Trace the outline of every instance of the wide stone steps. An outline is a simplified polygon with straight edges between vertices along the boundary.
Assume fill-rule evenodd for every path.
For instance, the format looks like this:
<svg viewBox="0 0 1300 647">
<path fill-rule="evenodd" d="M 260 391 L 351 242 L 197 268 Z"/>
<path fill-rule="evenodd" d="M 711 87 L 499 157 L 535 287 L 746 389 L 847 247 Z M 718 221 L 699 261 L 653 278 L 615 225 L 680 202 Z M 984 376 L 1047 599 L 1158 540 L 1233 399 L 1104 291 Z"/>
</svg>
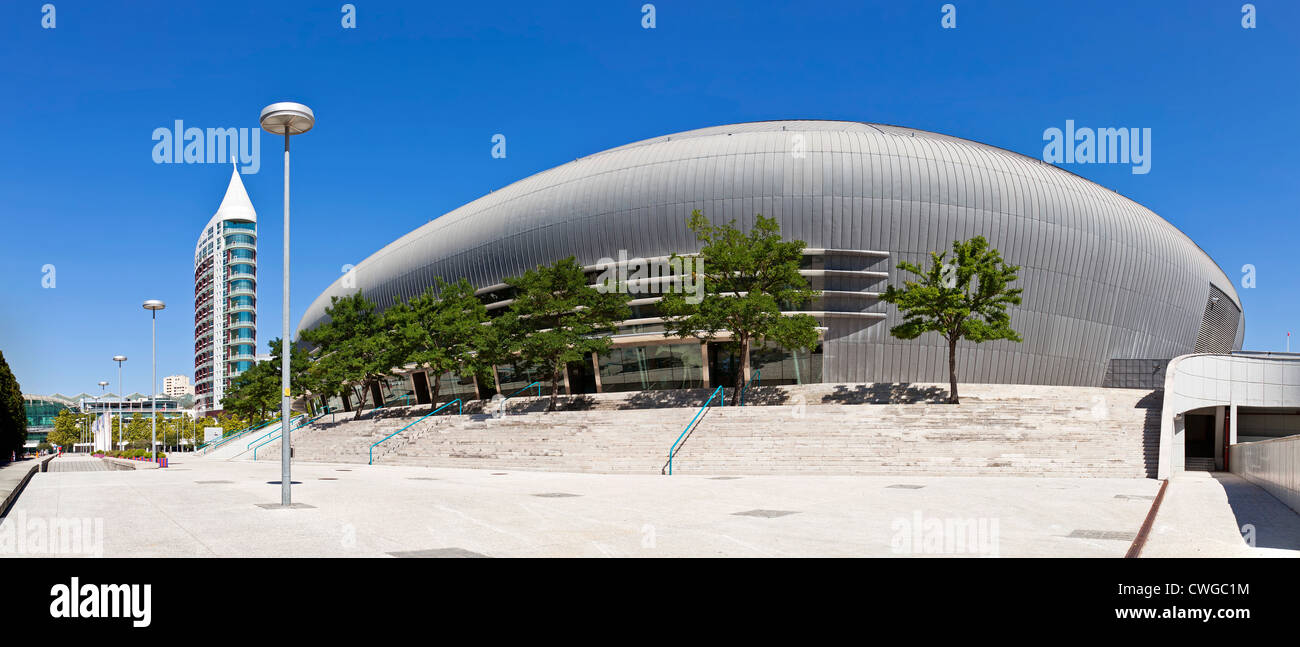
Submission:
<svg viewBox="0 0 1300 647">
<path fill-rule="evenodd" d="M 826 402 L 826 397 L 844 397 L 836 386 L 812 385 L 784 390 L 766 387 L 766 401 L 804 401 L 791 405 L 710 408 L 674 458 L 674 473 L 819 473 L 988 474 L 1138 477 L 1151 475 L 1158 447 L 1158 395 L 1135 390 L 986 385 L 963 397 L 963 405 Z M 374 448 L 376 464 L 595 472 L 659 473 L 669 449 L 698 408 L 618 409 L 633 401 L 635 394 L 604 394 L 584 409 L 544 413 L 521 413 L 497 419 L 481 414 L 432 416 Z M 425 405 L 356 420 L 342 416 L 293 435 L 296 459 L 335 462 L 367 462 L 370 445 L 416 420 L 430 409 Z M 535 398 L 520 408 L 546 403 Z"/>
</svg>

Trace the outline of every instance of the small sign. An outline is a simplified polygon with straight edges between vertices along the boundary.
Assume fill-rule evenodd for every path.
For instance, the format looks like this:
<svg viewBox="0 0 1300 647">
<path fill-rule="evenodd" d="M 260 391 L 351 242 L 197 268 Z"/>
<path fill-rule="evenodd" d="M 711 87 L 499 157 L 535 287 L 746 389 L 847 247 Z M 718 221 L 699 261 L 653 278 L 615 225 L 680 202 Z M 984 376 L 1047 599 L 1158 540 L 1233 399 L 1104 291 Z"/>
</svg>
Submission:
<svg viewBox="0 0 1300 647">
<path fill-rule="evenodd" d="M 204 442 L 210 442 L 218 440 L 222 437 L 223 431 L 223 427 L 204 427 Z"/>
</svg>

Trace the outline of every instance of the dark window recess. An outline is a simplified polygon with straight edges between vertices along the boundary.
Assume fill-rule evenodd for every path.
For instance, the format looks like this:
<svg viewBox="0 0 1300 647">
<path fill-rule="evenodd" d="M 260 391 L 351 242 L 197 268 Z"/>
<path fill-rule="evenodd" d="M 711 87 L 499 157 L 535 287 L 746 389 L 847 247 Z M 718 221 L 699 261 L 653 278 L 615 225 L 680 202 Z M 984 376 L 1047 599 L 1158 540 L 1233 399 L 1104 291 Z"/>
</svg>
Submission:
<svg viewBox="0 0 1300 647">
<path fill-rule="evenodd" d="M 1108 361 L 1102 387 L 1111 388 L 1163 389 L 1165 382 L 1165 375 L 1167 366 L 1170 360 L 1166 359 L 1112 359 Z"/>
</svg>

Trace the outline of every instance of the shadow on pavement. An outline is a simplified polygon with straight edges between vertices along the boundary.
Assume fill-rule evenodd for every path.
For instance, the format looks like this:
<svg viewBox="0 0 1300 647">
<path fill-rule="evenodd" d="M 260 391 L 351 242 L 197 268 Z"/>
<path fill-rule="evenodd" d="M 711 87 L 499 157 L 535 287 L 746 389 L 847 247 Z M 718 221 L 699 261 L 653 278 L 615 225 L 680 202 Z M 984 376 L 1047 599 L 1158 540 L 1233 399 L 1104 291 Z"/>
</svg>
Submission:
<svg viewBox="0 0 1300 647">
<path fill-rule="evenodd" d="M 1255 547 L 1300 551 L 1300 515 L 1261 488 L 1236 475 L 1224 472 L 1216 472 L 1211 475 L 1224 490 L 1230 507 L 1237 521 L 1238 529 L 1244 529 L 1251 525 L 1254 530 Z"/>
</svg>

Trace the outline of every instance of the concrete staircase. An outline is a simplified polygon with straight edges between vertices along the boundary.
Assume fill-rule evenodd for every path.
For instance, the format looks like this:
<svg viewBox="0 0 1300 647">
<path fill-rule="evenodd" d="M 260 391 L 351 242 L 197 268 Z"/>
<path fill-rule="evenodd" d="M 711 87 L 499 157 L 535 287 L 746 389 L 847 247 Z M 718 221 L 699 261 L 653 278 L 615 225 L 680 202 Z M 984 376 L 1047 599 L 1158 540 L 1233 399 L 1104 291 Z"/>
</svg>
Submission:
<svg viewBox="0 0 1300 647">
<path fill-rule="evenodd" d="M 242 434 L 225 442 L 219 447 L 202 452 L 197 455 L 205 459 L 224 460 L 230 460 L 246 458 L 252 454 L 252 450 L 248 444 L 254 443 L 278 433 L 281 425 L 278 421 L 266 426 Z"/>
<path fill-rule="evenodd" d="M 674 474 L 870 474 L 1154 477 L 1159 435 L 1160 392 L 1120 389 L 1010 385 L 965 385 L 961 406 L 935 403 L 943 396 L 922 385 L 809 385 L 798 387 L 766 387 L 752 398 L 768 406 L 710 407 L 674 458 Z M 586 396 L 588 407 L 549 413 L 517 413 L 498 420 L 486 414 L 435 415 L 375 448 L 375 464 L 614 473 L 659 474 L 670 447 L 699 407 L 626 408 L 646 393 Z M 293 437 L 296 460 L 366 463 L 368 447 L 430 410 L 425 405 L 385 417 L 319 423 Z M 278 441 L 259 449 L 257 461 L 278 455 Z M 546 398 L 511 403 L 520 410 L 543 406 Z"/>
</svg>

